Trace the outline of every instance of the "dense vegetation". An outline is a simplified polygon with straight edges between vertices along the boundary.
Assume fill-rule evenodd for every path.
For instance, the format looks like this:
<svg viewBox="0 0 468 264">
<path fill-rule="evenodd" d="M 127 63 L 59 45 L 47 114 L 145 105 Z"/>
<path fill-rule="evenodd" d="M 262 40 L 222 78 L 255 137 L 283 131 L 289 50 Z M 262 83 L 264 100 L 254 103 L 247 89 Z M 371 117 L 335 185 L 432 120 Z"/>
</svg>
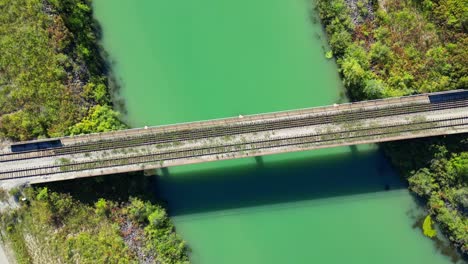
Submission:
<svg viewBox="0 0 468 264">
<path fill-rule="evenodd" d="M 130 196 L 123 202 L 116 200 L 111 196 L 106 199 L 97 197 L 89 192 L 84 200 L 78 200 L 68 193 L 61 191 L 68 188 L 78 189 L 71 183 L 50 185 L 51 189 L 47 187 L 27 188 L 15 194 L 20 201 L 25 200 L 19 209 L 3 214 L 1 220 L 2 227 L 16 254 L 19 263 L 158 263 L 188 263 L 187 248 L 185 244 L 174 232 L 174 228 L 162 207 L 158 205 L 142 199 Z M 84 182 L 89 190 L 98 189 L 97 184 L 107 184 L 107 189 L 117 188 L 109 179 L 101 179 L 99 183 L 91 179 Z M 129 186 L 142 183 L 128 182 L 123 181 L 128 185 L 121 184 L 119 197 L 128 192 Z M 86 193 L 86 191 L 75 191 L 74 196 L 81 197 Z M 101 190 L 100 195 L 106 196 L 107 190 Z M 58 188 L 60 192 L 52 190 Z"/>
<path fill-rule="evenodd" d="M 328 36 L 332 52 L 335 57 L 349 95 L 353 100 L 371 99 L 464 88 L 468 87 L 468 6 L 464 0 L 426 0 L 422 1 L 402 0 L 355 0 L 351 1 L 339 0 L 318 0 L 317 6 Z M 382 144 L 388 155 L 409 181 L 410 189 L 426 200 L 430 214 L 440 225 L 449 238 L 464 254 L 468 254 L 468 135 L 455 136 Z M 425 225 L 427 234 L 434 236 L 433 232 L 428 229 L 431 220 L 426 220 Z"/>
<path fill-rule="evenodd" d="M 111 107 L 107 70 L 98 45 L 100 31 L 92 16 L 90 0 L 0 0 L 0 136 L 18 140 L 114 130 L 125 127 Z M 332 51 L 327 53 L 327 57 L 335 56 L 340 69 L 344 83 L 352 99 L 370 99 L 463 88 L 468 87 L 468 8 L 464 0 L 425 0 L 421 1 L 401 0 L 318 0 L 318 8 L 329 38 Z M 73 188 L 46 186 L 11 192 L 26 199 L 19 208 L 3 214 L 1 223 L 9 242 L 15 250 L 19 263 L 133 263 L 138 262 L 187 263 L 187 249 L 184 243 L 176 236 L 164 210 L 158 205 L 139 198 L 115 199 L 97 197 L 84 201 L 81 193 L 72 193 L 79 183 L 75 182 Z M 431 229 L 432 219 L 436 220 L 450 239 L 467 255 L 468 249 L 468 141 L 466 135 L 388 143 L 383 146 L 393 161 L 408 179 L 411 190 L 426 200 L 431 217 L 424 221 L 427 236 L 435 236 L 435 231 Z M 106 193 L 93 181 L 79 184 L 94 193 Z M 7 194 L 0 192 L 1 198 Z M 111 186 L 110 182 L 101 184 Z"/>
<path fill-rule="evenodd" d="M 390 1 L 370 1 L 358 0 L 356 4 L 357 12 L 351 12 L 345 0 L 333 0 L 331 1 L 319 1 L 318 7 L 329 37 L 331 47 L 341 71 L 346 88 L 353 99 L 369 99 L 407 95 L 424 92 L 431 92 L 464 88 L 468 86 L 468 52 L 468 36 L 466 32 L 468 25 L 468 11 L 462 0 L 456 1 L 451 0 L 423 1 L 398 0 Z"/>
<path fill-rule="evenodd" d="M 106 65 L 100 55 L 97 43 L 99 30 L 91 15 L 90 0 L 53 0 L 49 1 L 35 0 L 0 0 L 0 135 L 15 140 L 23 140 L 41 137 L 48 137 L 72 134 L 106 131 L 125 127 L 118 119 L 118 115 L 109 107 L 110 103 L 106 73 Z"/>
<path fill-rule="evenodd" d="M 90 0 L 0 0 L 0 139 L 24 140 L 36 138 L 117 130 L 126 127 L 119 119 L 119 114 L 112 110 L 108 86 L 108 73 L 98 45 L 99 31 L 97 23 L 93 20 Z M 104 180 L 99 178 L 73 181 L 20 190 L 15 188 L 10 192 L 20 204 L 19 208 L 6 210 L 2 213 L 0 226 L 7 244 L 11 246 L 19 263 L 188 263 L 187 246 L 177 235 L 163 208 L 150 197 L 134 198 L 147 190 L 135 190 L 134 185 L 145 186 L 147 183 L 137 183 L 127 177 L 108 177 Z M 7 193 L 0 189 L 0 200 L 5 201 Z M 103 197 L 108 193 L 113 193 L 108 198 Z M 104 196 L 95 197 L 96 192 Z"/>
<path fill-rule="evenodd" d="M 427 140 L 422 139 L 409 141 L 402 143 L 388 143 L 384 147 L 392 160 L 401 170 L 407 178 L 409 182 L 410 189 L 420 196 L 427 200 L 428 208 L 430 213 L 448 235 L 450 240 L 462 250 L 466 255 L 468 251 L 468 152 L 468 137 L 464 135 L 445 138 L 435 138 Z"/>
</svg>

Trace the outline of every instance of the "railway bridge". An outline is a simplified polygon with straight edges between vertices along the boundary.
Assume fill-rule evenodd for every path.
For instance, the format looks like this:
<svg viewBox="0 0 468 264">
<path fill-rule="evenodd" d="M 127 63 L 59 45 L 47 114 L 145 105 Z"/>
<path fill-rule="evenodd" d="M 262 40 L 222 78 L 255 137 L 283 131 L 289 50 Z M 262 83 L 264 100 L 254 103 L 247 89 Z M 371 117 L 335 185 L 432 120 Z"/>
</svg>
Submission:
<svg viewBox="0 0 468 264">
<path fill-rule="evenodd" d="M 249 157 L 296 151 L 417 138 L 468 132 L 468 90 L 456 90 L 447 92 L 427 94 L 360 102 L 245 116 L 170 125 L 123 130 L 119 131 L 42 140 L 0 145 L 0 181 L 20 181 L 36 183 L 161 168 L 187 164 Z"/>
</svg>

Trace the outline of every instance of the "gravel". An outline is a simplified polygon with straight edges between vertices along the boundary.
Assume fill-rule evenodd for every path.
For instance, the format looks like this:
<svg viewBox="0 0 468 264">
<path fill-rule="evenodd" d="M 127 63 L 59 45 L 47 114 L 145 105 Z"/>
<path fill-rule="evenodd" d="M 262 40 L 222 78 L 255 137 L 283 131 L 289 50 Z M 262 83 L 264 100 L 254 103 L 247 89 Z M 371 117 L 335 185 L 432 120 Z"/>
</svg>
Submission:
<svg viewBox="0 0 468 264">
<path fill-rule="evenodd" d="M 140 239 L 144 237 L 144 230 L 139 226 L 134 223 L 131 220 L 127 219 L 120 225 L 120 230 L 125 243 L 129 248 L 136 256 L 140 264 L 149 264 L 160 263 L 156 261 L 156 252 L 149 252 L 145 248 L 145 243 Z"/>
<path fill-rule="evenodd" d="M 374 12 L 371 1 L 369 0 L 360 0 L 362 1 L 356 0 L 345 0 L 346 4 L 350 8 L 351 12 L 351 18 L 354 25 L 358 25 L 363 23 L 364 21 L 365 20 L 374 20 L 375 16 L 374 17 Z M 365 7 L 367 10 L 367 15 L 363 18 L 365 19 L 361 19 L 360 11 L 358 6 L 358 2 L 365 2 Z"/>
</svg>

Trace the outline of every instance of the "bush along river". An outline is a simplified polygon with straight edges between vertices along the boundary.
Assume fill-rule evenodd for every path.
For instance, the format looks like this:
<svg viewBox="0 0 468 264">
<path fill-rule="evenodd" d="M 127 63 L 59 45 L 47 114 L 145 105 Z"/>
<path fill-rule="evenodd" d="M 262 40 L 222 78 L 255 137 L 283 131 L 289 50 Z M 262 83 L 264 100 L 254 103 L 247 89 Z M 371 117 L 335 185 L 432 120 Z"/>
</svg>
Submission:
<svg viewBox="0 0 468 264">
<path fill-rule="evenodd" d="M 167 202 L 169 212 L 180 235 L 191 245 L 191 261 L 196 264 L 241 263 L 380 263 L 384 264 L 405 263 L 443 264 L 451 262 L 450 258 L 443 255 L 433 242 L 422 234 L 419 222 L 425 215 L 408 191 L 406 185 L 375 146 L 355 146 L 314 151 L 219 162 L 165 169 L 158 172 L 157 194 Z M 109 55 L 119 88 L 115 96 L 124 102 L 127 122 L 134 127 L 175 123 L 333 104 L 344 101 L 341 82 L 334 61 L 326 58 L 326 41 L 319 20 L 307 1 L 257 0 L 218 1 L 212 0 L 184 1 L 142 0 L 94 0 L 95 16 L 102 26 L 103 44 Z"/>
</svg>

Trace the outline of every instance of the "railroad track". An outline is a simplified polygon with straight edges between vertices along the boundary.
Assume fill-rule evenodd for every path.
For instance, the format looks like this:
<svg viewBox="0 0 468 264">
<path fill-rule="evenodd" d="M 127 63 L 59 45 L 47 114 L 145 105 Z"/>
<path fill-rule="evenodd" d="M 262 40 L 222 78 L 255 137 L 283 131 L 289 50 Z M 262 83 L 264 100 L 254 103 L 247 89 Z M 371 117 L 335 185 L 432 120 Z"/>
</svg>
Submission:
<svg viewBox="0 0 468 264">
<path fill-rule="evenodd" d="M 0 162 L 64 155 L 115 149 L 158 144 L 164 144 L 174 142 L 190 140 L 196 140 L 213 137 L 230 136 L 248 133 L 254 133 L 305 126 L 331 123 L 348 122 L 364 119 L 398 115 L 441 110 L 462 107 L 468 107 L 468 99 L 434 104 L 421 104 L 400 106 L 396 108 L 382 109 L 376 109 L 360 112 L 353 111 L 353 112 L 306 117 L 293 118 L 284 120 L 262 122 L 251 124 L 241 125 L 221 126 L 209 128 L 203 128 L 162 133 L 106 140 L 74 145 L 60 147 L 52 149 L 26 152 L 11 153 L 0 155 Z"/>
<path fill-rule="evenodd" d="M 210 155 L 221 155 L 235 153 L 242 151 L 255 151 L 281 147 L 294 146 L 318 146 L 333 143 L 338 143 L 343 140 L 350 142 L 362 140 L 368 137 L 382 137 L 411 132 L 459 126 L 468 125 L 468 117 L 454 118 L 440 120 L 431 120 L 412 123 L 404 123 L 372 128 L 359 129 L 347 131 L 334 131 L 326 133 L 319 133 L 290 137 L 277 138 L 269 140 L 262 140 L 246 143 L 241 143 L 221 145 L 212 147 L 204 147 L 193 149 L 186 149 L 169 151 L 135 156 L 84 162 L 45 166 L 26 169 L 11 170 L 0 172 L 0 179 L 8 179 L 29 177 L 49 175 L 66 172 L 74 172 L 93 169 L 98 169 L 139 164 L 165 162 L 163 161 L 192 158 Z"/>
</svg>

